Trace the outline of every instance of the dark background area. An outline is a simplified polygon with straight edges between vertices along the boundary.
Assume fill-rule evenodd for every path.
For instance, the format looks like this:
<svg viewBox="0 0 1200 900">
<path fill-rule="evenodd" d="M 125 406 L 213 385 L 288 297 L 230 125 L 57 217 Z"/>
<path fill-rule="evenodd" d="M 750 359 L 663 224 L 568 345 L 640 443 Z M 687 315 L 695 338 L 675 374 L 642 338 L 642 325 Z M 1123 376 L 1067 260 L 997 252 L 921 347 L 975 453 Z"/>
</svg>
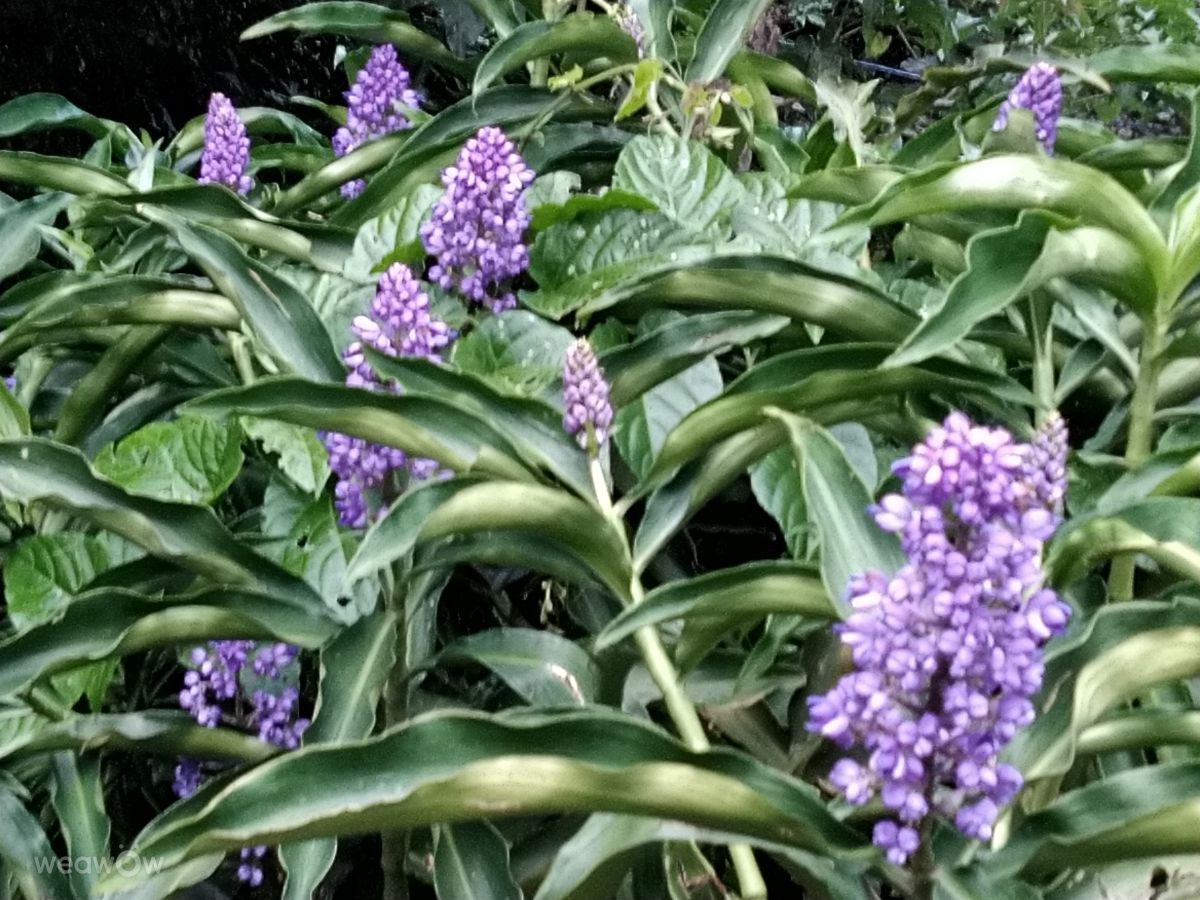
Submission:
<svg viewBox="0 0 1200 900">
<path fill-rule="evenodd" d="M 61 94 L 90 113 L 145 129 L 155 136 L 171 136 L 190 119 L 204 112 L 209 93 L 223 91 L 238 105 L 269 105 L 298 112 L 287 99 L 299 93 L 337 102 L 346 87 L 345 77 L 333 68 L 334 38 L 283 34 L 244 43 L 237 38 L 246 27 L 281 10 L 300 5 L 290 0 L 0 0 L 0 103 L 37 90 Z"/>
</svg>

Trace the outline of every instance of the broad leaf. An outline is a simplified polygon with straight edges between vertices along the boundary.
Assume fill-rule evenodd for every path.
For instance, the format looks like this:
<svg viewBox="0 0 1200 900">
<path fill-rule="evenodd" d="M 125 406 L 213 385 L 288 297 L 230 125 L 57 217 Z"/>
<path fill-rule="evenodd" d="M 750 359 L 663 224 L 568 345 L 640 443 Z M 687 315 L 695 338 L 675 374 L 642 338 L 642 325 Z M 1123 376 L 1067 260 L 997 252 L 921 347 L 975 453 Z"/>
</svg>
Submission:
<svg viewBox="0 0 1200 900">
<path fill-rule="evenodd" d="M 664 136 L 639 136 L 628 143 L 619 156 L 612 186 L 648 198 L 673 223 L 684 229 L 695 232 L 707 232 L 727 217 L 743 196 L 743 189 L 733 174 L 718 157 L 700 143 Z"/>
<path fill-rule="evenodd" d="M 145 426 L 114 445 L 104 447 L 92 462 L 95 472 L 134 494 L 163 500 L 207 506 L 223 494 L 241 470 L 243 457 L 240 446 L 241 435 L 236 426 L 198 417 L 188 416 L 168 422 L 158 422 Z"/>
<path fill-rule="evenodd" d="M 560 707 L 590 705 L 596 701 L 598 675 L 595 664 L 587 653 L 575 643 L 553 633 L 521 628 L 499 628 L 464 636 L 442 650 L 437 659 L 440 664 L 458 664 L 472 662 L 487 667 L 528 703 L 534 706 Z"/>
<path fill-rule="evenodd" d="M 686 71 L 685 77 L 687 81 L 710 82 L 720 77 L 731 59 L 739 51 L 758 20 L 770 5 L 769 0 L 718 0 L 712 6 L 698 36 L 694 55 Z"/>
</svg>

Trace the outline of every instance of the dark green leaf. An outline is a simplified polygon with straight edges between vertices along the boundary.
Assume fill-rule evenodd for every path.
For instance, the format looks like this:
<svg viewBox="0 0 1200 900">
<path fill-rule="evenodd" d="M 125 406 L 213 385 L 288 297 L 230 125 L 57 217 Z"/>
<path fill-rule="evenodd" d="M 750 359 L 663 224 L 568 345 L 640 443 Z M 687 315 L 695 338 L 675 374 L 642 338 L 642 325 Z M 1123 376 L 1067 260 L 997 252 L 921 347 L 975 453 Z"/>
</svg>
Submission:
<svg viewBox="0 0 1200 900">
<path fill-rule="evenodd" d="M 280 365 L 316 381 L 343 381 L 344 370 L 325 329 L 308 300 L 290 284 L 262 264 L 249 258 L 233 240 L 205 225 L 189 223 L 174 214 L 145 207 L 139 211 L 147 218 L 164 227 L 212 280 L 215 286 L 236 305 L 256 336 L 273 355 Z"/>
<path fill-rule="evenodd" d="M 725 631 L 772 614 L 800 615 L 820 619 L 837 619 L 839 614 L 827 591 L 811 566 L 783 561 L 772 561 L 744 565 L 670 583 L 652 591 L 640 602 L 615 618 L 597 639 L 597 649 L 602 649 L 618 642 L 642 627 L 676 619 L 703 619 L 721 623 Z"/>
<path fill-rule="evenodd" d="M 235 778 L 205 788 L 161 814 L 135 841 L 132 848 L 143 858 L 173 866 L 205 853 L 248 845 L 371 830 L 389 830 L 474 820 L 484 811 L 516 815 L 591 810 L 666 817 L 821 852 L 874 856 L 855 832 L 832 817 L 810 787 L 729 751 L 690 752 L 652 727 L 612 713 L 580 712 L 499 720 L 473 713 L 434 713 L 375 739 L 332 747 L 309 747 L 263 764 Z"/>
<path fill-rule="evenodd" d="M 93 864 L 72 866 L 69 876 L 75 895 L 80 898 L 91 897 L 100 873 L 98 863 L 108 858 L 110 823 L 105 811 L 99 754 L 82 755 L 69 751 L 53 754 L 51 761 L 52 782 L 51 799 L 62 830 L 68 854 L 74 860 L 88 860 Z"/>
<path fill-rule="evenodd" d="M 439 828 L 434 857 L 434 884 L 440 900 L 523 900 L 522 891 L 513 878 L 509 864 L 509 846 L 502 836 L 486 822 L 464 822 Z"/>
<path fill-rule="evenodd" d="M 40 227 L 51 224 L 72 199 L 68 195 L 59 193 L 44 193 L 0 209 L 0 280 L 6 279 L 21 270 L 38 255 L 42 244 Z"/>
<path fill-rule="evenodd" d="M 76 900 L 67 877 L 57 866 L 58 858 L 39 822 L 25 807 L 19 798 L 5 786 L 0 786 L 0 857 L 6 865 L 7 874 L 14 878 L 24 896 L 41 900 Z M 37 866 L 38 861 L 50 861 L 51 866 Z"/>
<path fill-rule="evenodd" d="M 55 621 L 40 625 L 0 643 L 0 697 L 27 690 L 38 679 L 112 656 L 122 656 L 150 648 L 215 639 L 249 638 L 287 641 L 309 649 L 322 645 L 336 632 L 340 624 L 328 613 L 306 602 L 221 588 L 193 595 L 154 599 L 123 589 L 98 589 L 79 596 Z"/>
<path fill-rule="evenodd" d="M 393 43 L 403 55 L 433 62 L 459 74 L 468 74 L 473 65 L 456 57 L 443 45 L 411 24 L 406 16 L 378 4 L 345 0 L 345 2 L 318 2 L 283 11 L 257 23 L 244 31 L 241 40 L 251 40 L 286 30 L 294 30 L 306 33 L 329 33 L 342 35 L 377 44 Z"/>
<path fill-rule="evenodd" d="M 157 556 L 221 583 L 274 594 L 283 601 L 310 605 L 315 613 L 323 607 L 319 598 L 303 583 L 237 541 L 210 510 L 188 505 L 132 496 L 111 483 L 97 477 L 79 451 L 41 439 L 0 441 L 0 496 L 23 503 L 42 502 L 52 508 L 64 510 L 122 536 Z"/>
<path fill-rule="evenodd" d="M 462 637 L 447 647 L 439 654 L 437 662 L 444 664 L 477 663 L 490 669 L 530 705 L 551 707 L 590 705 L 596 701 L 598 673 L 591 657 L 578 645 L 554 633 L 521 628 L 498 628 Z"/>
<path fill-rule="evenodd" d="M 565 52 L 582 54 L 588 57 L 603 57 L 617 63 L 637 61 L 637 46 L 631 37 L 623 32 L 609 16 L 575 12 L 555 21 L 533 21 L 519 26 L 491 47 L 476 69 L 473 92 L 476 97 L 502 77 L 531 61 Z"/>
<path fill-rule="evenodd" d="M 741 48 L 757 21 L 770 5 L 769 0 L 718 0 L 712 6 L 697 39 L 696 49 L 685 75 L 686 81 L 710 82 L 722 76 L 728 63 Z"/>
</svg>

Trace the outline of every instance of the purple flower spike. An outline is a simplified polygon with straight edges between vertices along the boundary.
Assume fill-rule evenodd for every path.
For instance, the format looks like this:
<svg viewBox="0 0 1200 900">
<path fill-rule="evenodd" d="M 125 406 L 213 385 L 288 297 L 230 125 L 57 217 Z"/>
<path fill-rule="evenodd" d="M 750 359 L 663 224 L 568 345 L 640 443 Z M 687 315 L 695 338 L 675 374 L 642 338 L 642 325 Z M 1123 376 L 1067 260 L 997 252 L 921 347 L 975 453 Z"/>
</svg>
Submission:
<svg viewBox="0 0 1200 900">
<path fill-rule="evenodd" d="M 844 758 L 831 769 L 829 782 L 853 804 L 862 805 L 877 797 L 892 815 L 876 823 L 873 839 L 893 864 L 902 865 L 919 848 L 921 831 L 929 816 L 943 815 L 968 837 L 988 841 L 1000 809 L 1012 800 L 1022 785 L 1021 773 L 998 761 L 1000 750 L 1035 716 L 1032 701 L 1043 681 L 1042 645 L 1065 629 L 1070 610 L 1053 591 L 1042 586 L 1041 550 L 1057 524 L 1065 482 L 1066 431 L 1061 419 L 1052 415 L 1032 445 L 1017 444 L 1005 430 L 977 426 L 960 413 L 953 413 L 894 468 L 904 493 L 883 497 L 873 512 L 879 528 L 897 534 L 908 561 L 893 577 L 869 571 L 853 579 L 848 592 L 853 614 L 837 629 L 856 666 L 827 693 L 810 698 L 808 727 L 847 749 L 860 747 L 861 759 Z"/>
<path fill-rule="evenodd" d="M 368 390 L 395 390 L 381 382 L 368 361 L 364 346 L 391 357 L 419 357 L 435 362 L 441 361 L 441 353 L 455 336 L 445 323 L 430 312 L 428 297 L 410 269 L 396 262 L 380 278 L 368 314 L 357 316 L 350 326 L 357 340 L 342 355 L 349 369 L 345 384 Z M 387 508 L 375 497 L 393 472 L 406 468 L 415 481 L 447 475 L 434 460 L 409 458 L 402 451 L 338 433 L 322 433 L 321 438 L 328 452 L 331 471 L 337 476 L 334 503 L 341 526 L 364 529 Z"/>
<path fill-rule="evenodd" d="M 1040 62 L 1032 66 L 1026 71 L 1000 107 L 993 126 L 994 132 L 1006 128 L 1010 109 L 1018 108 L 1032 110 L 1036 137 L 1048 154 L 1052 154 L 1056 143 L 1057 125 L 1062 106 L 1062 90 L 1057 70 L 1049 64 Z"/>
<path fill-rule="evenodd" d="M 398 58 L 394 46 L 387 44 L 375 47 L 366 63 L 357 74 L 355 83 L 345 95 L 347 103 L 347 124 L 335 133 L 332 143 L 335 156 L 342 157 L 369 140 L 412 127 L 405 110 L 419 108 L 421 96 L 410 87 L 410 75 Z M 343 185 L 341 191 L 344 197 L 352 198 L 360 194 L 366 184 L 361 180 L 354 180 Z"/>
<path fill-rule="evenodd" d="M 198 790 L 202 782 L 203 778 L 199 763 L 195 760 L 184 758 L 179 760 L 174 771 L 173 789 L 176 795 L 181 798 L 189 797 Z"/>
<path fill-rule="evenodd" d="M 445 191 L 420 232 L 426 251 L 437 259 L 427 276 L 445 290 L 455 290 L 470 302 L 485 306 L 497 313 L 516 307 L 516 296 L 501 284 L 525 271 L 528 265 L 528 250 L 523 236 L 531 221 L 524 202 L 524 190 L 535 177 L 504 132 L 491 126 L 483 128 L 465 144 L 455 164 L 441 173 Z"/>
<path fill-rule="evenodd" d="M 201 160 L 201 184 L 217 183 L 226 185 L 244 197 L 254 184 L 245 171 L 249 161 L 250 143 L 245 127 L 229 99 L 221 93 L 213 93 L 210 100 L 204 128 L 204 147 Z"/>
<path fill-rule="evenodd" d="M 607 441 L 613 417 L 613 411 L 609 397 L 609 387 L 600 369 L 595 353 L 586 339 L 580 338 L 567 349 L 563 375 L 564 429 L 576 438 L 582 448 L 587 449 L 593 440 L 597 449 Z"/>
</svg>

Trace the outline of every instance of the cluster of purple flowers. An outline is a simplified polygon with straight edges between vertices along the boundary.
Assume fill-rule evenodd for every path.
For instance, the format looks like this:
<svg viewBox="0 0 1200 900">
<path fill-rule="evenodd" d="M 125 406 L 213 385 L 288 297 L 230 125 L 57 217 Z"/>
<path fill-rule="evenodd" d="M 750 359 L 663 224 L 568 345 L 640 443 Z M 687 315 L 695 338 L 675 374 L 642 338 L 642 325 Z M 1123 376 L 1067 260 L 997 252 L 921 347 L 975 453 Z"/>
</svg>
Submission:
<svg viewBox="0 0 1200 900">
<path fill-rule="evenodd" d="M 885 496 L 873 510 L 880 528 L 898 534 L 908 561 L 893 577 L 870 571 L 854 579 L 849 590 L 853 614 L 837 630 L 851 651 L 855 669 L 826 694 L 810 698 L 809 727 L 846 748 L 861 747 L 866 759 L 844 758 L 833 767 L 829 780 L 854 805 L 878 797 L 894 817 L 877 822 L 873 837 L 892 862 L 902 865 L 920 845 L 922 825 L 935 813 L 951 819 L 966 836 L 987 841 L 1000 809 L 1012 800 L 1023 783 L 1018 771 L 998 761 L 998 753 L 1035 714 L 1031 699 L 1043 683 L 1042 645 L 1065 628 L 1070 610 L 1043 582 L 1040 551 L 1057 526 L 1065 482 L 1066 431 L 1061 419 L 1053 415 L 1032 444 L 1018 444 L 1006 430 L 977 426 L 961 413 L 953 413 L 893 469 L 902 481 L 902 493 Z"/>
<path fill-rule="evenodd" d="M 418 357 L 438 362 L 453 336 L 447 324 L 430 313 L 428 296 L 410 270 L 397 262 L 381 275 L 368 314 L 355 317 L 351 327 L 356 339 L 342 355 L 348 366 L 347 385 L 368 390 L 394 390 L 380 381 L 365 356 L 364 346 L 393 357 Z M 363 528 L 387 506 L 381 493 L 390 475 L 397 470 L 407 469 L 413 479 L 422 480 L 440 474 L 436 461 L 408 457 L 402 451 L 339 433 L 325 433 L 321 436 L 328 452 L 330 467 L 338 480 L 335 490 L 335 504 L 342 526 Z"/>
<path fill-rule="evenodd" d="M 455 163 L 441 172 L 445 191 L 420 232 L 425 249 L 436 261 L 428 270 L 429 279 L 444 289 L 456 291 L 473 304 L 483 305 L 497 313 L 516 307 L 516 296 L 501 283 L 522 273 L 528 266 L 528 248 L 523 238 L 531 219 L 525 205 L 524 191 L 536 176 L 501 129 L 486 126 L 466 142 Z"/>
<path fill-rule="evenodd" d="M 204 126 L 204 144 L 201 160 L 201 184 L 216 183 L 225 185 L 243 196 L 249 192 L 254 182 L 246 172 L 249 161 L 250 143 L 246 129 L 230 100 L 223 93 L 212 93 Z"/>
<path fill-rule="evenodd" d="M 1062 110 L 1062 89 L 1057 70 L 1050 64 L 1038 62 L 1026 71 L 1000 107 L 992 129 L 998 132 L 1006 127 L 1010 112 L 1013 108 L 1030 110 L 1033 114 L 1036 137 L 1048 154 L 1053 153 L 1056 141 L 1058 120 Z"/>
<path fill-rule="evenodd" d="M 409 72 L 399 60 L 395 48 L 389 44 L 374 47 L 365 65 L 358 72 L 353 87 L 344 95 L 347 102 L 347 124 L 336 132 L 332 142 L 335 156 L 343 156 L 370 140 L 411 127 L 406 111 L 419 108 L 421 96 L 411 88 Z M 341 189 L 343 196 L 351 199 L 361 193 L 365 184 L 362 180 L 354 180 L 343 185 Z"/>
<path fill-rule="evenodd" d="M 588 449 L 594 439 L 594 448 L 598 450 L 607 440 L 613 419 L 613 411 L 609 396 L 609 388 L 590 343 L 584 338 L 579 338 L 567 349 L 563 373 L 563 401 L 564 411 L 563 426 L 567 433 L 574 436 L 583 449 Z"/>
<path fill-rule="evenodd" d="M 248 640 L 211 641 L 205 646 L 193 648 L 179 699 L 180 706 L 200 725 L 211 728 L 225 721 L 255 730 L 259 739 L 283 749 L 296 749 L 309 721 L 298 716 L 299 691 L 284 682 L 284 671 L 298 656 L 298 648 L 286 643 L 257 644 Z M 195 792 L 205 779 L 200 761 L 184 758 L 175 767 L 173 788 L 178 796 L 185 797 Z M 262 861 L 266 851 L 265 845 L 242 849 L 237 874 L 240 881 L 256 888 L 263 880 Z M 243 708 L 241 678 L 248 661 L 254 674 L 275 683 L 254 690 L 250 697 L 248 710 Z"/>
</svg>

